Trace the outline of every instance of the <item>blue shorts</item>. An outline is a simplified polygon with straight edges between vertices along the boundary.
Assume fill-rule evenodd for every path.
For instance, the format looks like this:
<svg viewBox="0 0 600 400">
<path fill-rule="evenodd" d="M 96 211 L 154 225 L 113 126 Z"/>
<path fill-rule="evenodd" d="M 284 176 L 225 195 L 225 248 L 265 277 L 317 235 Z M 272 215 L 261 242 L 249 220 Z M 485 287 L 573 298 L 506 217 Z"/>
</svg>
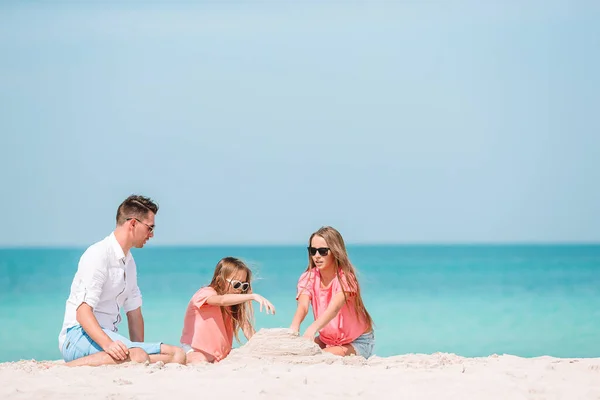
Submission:
<svg viewBox="0 0 600 400">
<path fill-rule="evenodd" d="M 366 359 L 373 355 L 373 353 L 375 342 L 374 334 L 372 331 L 367 333 L 363 334 L 350 343 L 353 347 L 356 353 Z"/>
<path fill-rule="evenodd" d="M 90 338 L 80 325 L 76 325 L 67 330 L 66 339 L 63 345 L 62 352 L 63 357 L 66 362 L 72 361 L 76 359 L 103 351 L 101 347 Z M 106 329 L 102 330 L 114 341 L 121 341 L 129 348 L 141 348 L 148 354 L 160 354 L 161 343 L 132 342 L 128 339 L 116 333 Z"/>
</svg>

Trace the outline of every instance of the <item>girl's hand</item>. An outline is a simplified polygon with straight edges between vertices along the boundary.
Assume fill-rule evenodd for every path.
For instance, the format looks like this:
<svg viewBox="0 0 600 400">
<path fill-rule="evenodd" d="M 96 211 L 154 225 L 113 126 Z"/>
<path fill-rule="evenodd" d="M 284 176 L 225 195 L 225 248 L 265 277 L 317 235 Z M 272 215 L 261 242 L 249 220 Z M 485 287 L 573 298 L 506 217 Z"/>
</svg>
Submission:
<svg viewBox="0 0 600 400">
<path fill-rule="evenodd" d="M 299 327 L 293 325 L 289 328 L 295 335 L 299 335 Z"/>
<path fill-rule="evenodd" d="M 253 299 L 260 304 L 260 311 L 263 312 L 263 305 L 267 314 L 275 314 L 275 307 L 265 298 L 258 294 L 254 293 L 253 295 Z"/>
<path fill-rule="evenodd" d="M 313 328 L 309 327 L 305 332 L 303 336 L 303 337 L 308 339 L 312 341 L 314 340 L 316 333 L 316 332 Z"/>
</svg>

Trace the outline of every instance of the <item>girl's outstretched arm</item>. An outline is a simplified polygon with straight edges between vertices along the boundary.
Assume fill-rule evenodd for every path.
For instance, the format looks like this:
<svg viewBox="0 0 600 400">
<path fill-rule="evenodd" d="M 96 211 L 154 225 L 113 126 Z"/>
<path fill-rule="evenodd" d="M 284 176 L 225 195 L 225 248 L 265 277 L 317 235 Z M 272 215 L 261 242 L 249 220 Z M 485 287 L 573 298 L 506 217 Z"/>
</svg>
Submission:
<svg viewBox="0 0 600 400">
<path fill-rule="evenodd" d="M 343 306 L 346 300 L 343 292 L 337 292 L 332 299 L 323 314 L 308 327 L 303 336 L 308 338 L 313 339 L 318 331 L 319 331 L 336 316 Z"/>
<path fill-rule="evenodd" d="M 261 312 L 264 307 L 267 314 L 275 314 L 275 308 L 268 300 L 256 293 L 252 293 L 250 294 L 233 294 L 217 295 L 211 296 L 207 298 L 206 303 L 210 305 L 223 307 L 235 305 L 254 300 L 260 304 L 260 308 Z"/>
<path fill-rule="evenodd" d="M 299 332 L 300 326 L 303 321 L 307 315 L 310 303 L 310 299 L 308 295 L 304 294 L 299 296 L 297 309 L 291 324 L 290 329 L 295 332 Z"/>
</svg>

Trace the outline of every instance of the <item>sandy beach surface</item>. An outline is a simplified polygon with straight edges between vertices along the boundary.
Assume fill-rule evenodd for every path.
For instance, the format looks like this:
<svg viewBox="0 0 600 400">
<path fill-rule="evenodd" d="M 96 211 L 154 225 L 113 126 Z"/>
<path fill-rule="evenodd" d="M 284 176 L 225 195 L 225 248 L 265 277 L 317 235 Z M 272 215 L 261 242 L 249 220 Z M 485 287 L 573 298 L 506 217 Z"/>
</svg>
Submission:
<svg viewBox="0 0 600 400">
<path fill-rule="evenodd" d="M 410 354 L 384 358 L 375 356 L 367 360 L 361 357 L 337 357 L 322 353 L 315 344 L 294 335 L 287 329 L 265 329 L 260 331 L 245 345 L 232 351 L 229 357 L 220 363 L 189 366 L 159 363 L 147 365 L 130 363 L 117 366 L 67 368 L 59 361 L 20 361 L 0 364 L 0 399 L 185 399 L 189 398 L 264 399 L 324 399 L 347 398 L 399 399 L 600 399 L 600 358 L 564 359 L 550 357 L 522 358 L 509 355 L 495 355 L 479 358 L 466 358 L 447 353 L 423 354 Z"/>
</svg>

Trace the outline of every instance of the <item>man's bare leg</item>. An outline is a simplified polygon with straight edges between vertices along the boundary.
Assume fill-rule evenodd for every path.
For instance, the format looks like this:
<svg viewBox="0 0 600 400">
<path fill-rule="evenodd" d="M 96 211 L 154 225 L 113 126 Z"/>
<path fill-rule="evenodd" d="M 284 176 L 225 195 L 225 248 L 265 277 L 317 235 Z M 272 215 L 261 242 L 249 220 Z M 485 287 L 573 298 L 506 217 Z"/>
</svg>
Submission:
<svg viewBox="0 0 600 400">
<path fill-rule="evenodd" d="M 150 362 L 149 355 L 143 350 L 139 348 L 130 348 L 128 357 L 122 361 L 113 359 L 110 355 L 105 352 L 100 352 L 65 363 L 65 365 L 70 367 L 81 366 L 91 366 L 112 365 L 121 364 L 127 362 L 145 363 L 146 361 Z"/>
<path fill-rule="evenodd" d="M 160 348 L 161 352 L 160 354 L 153 354 L 149 355 L 150 360 L 151 364 L 156 362 L 161 361 L 165 363 L 171 363 L 186 364 L 186 355 L 183 349 L 177 346 L 161 344 Z"/>
</svg>

